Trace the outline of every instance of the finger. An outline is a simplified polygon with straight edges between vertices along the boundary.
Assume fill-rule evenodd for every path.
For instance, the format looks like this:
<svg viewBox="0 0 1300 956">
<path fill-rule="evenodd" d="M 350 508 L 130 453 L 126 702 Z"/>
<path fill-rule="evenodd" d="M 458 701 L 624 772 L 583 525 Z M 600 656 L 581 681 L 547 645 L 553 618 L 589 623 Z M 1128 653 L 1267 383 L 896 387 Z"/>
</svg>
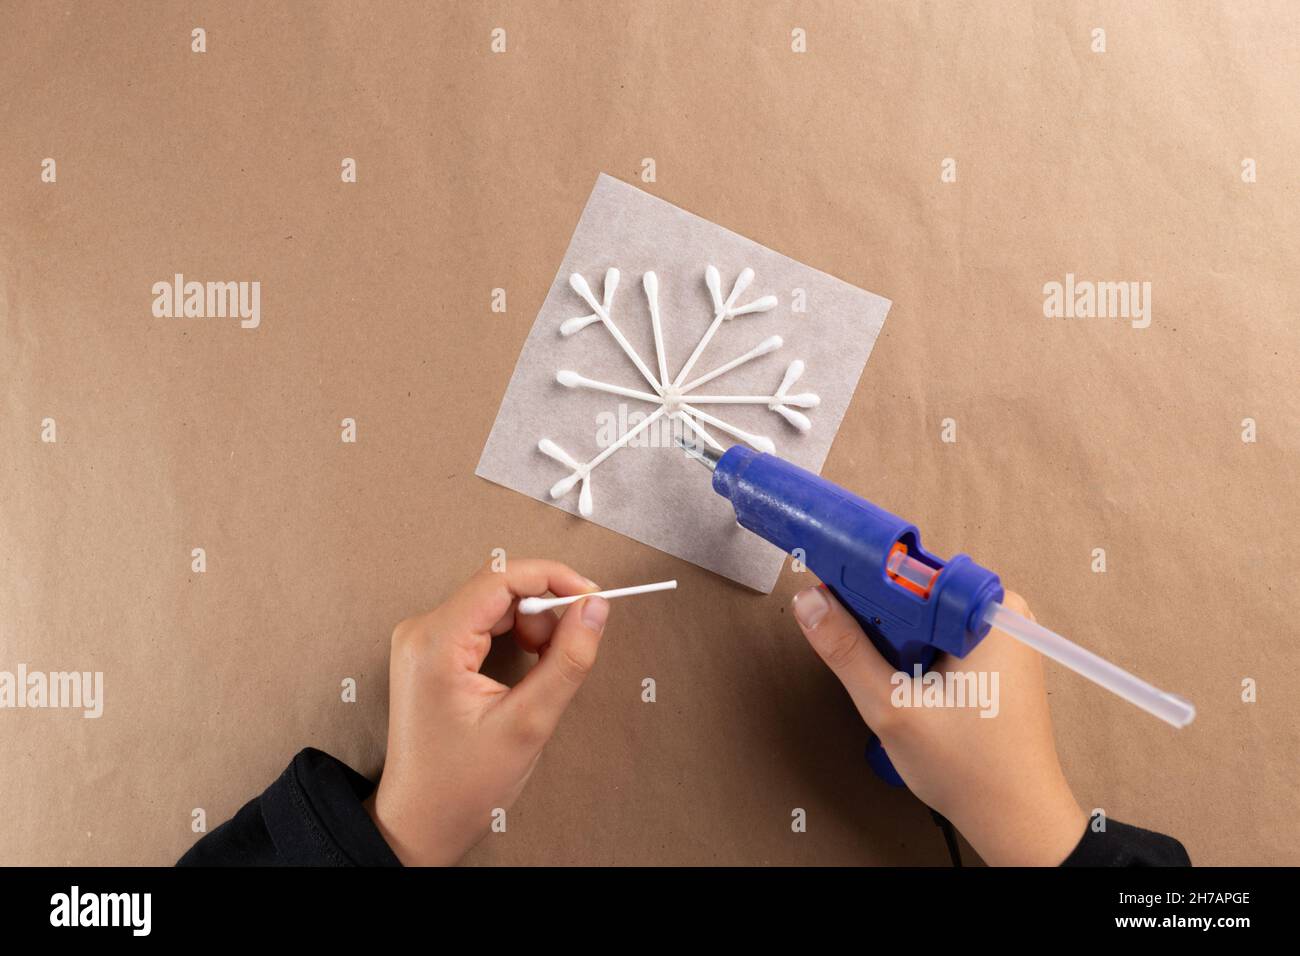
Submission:
<svg viewBox="0 0 1300 956">
<path fill-rule="evenodd" d="M 1036 620 L 1031 610 L 1022 596 L 1014 591 L 1005 590 L 1002 605 L 1008 609 L 1013 611 L 1030 620 Z"/>
<path fill-rule="evenodd" d="M 1036 650 L 996 628 L 991 628 L 986 636 L 962 661 L 962 666 L 972 669 L 986 668 L 992 670 L 1016 667 L 1027 667 L 1031 670 L 1041 670 L 1041 657 Z M 1001 602 L 1004 607 L 1032 621 L 1036 619 L 1022 596 L 1012 591 L 1005 591 Z M 955 663 L 945 667 L 956 667 Z"/>
<path fill-rule="evenodd" d="M 554 611 L 546 610 L 536 614 L 518 615 L 514 620 L 513 634 L 517 645 L 527 653 L 538 654 L 553 638 L 559 619 Z"/>
<path fill-rule="evenodd" d="M 517 615 L 518 600 L 512 602 L 506 612 L 492 627 L 489 633 L 493 638 L 508 632 L 512 633 L 518 646 L 524 651 L 535 654 L 551 639 L 558 618 L 553 611 L 547 610 L 535 614 Z"/>
<path fill-rule="evenodd" d="M 870 723 L 888 710 L 891 689 L 890 678 L 895 671 L 870 642 L 857 622 L 823 585 L 804 589 L 795 596 L 793 613 L 810 644 L 845 686 L 862 716 Z"/>
<path fill-rule="evenodd" d="M 543 595 L 549 591 L 559 596 L 570 596 L 598 590 L 598 586 L 561 562 L 537 559 L 514 559 L 508 561 L 504 570 L 497 571 L 486 565 L 463 585 L 436 611 L 441 623 L 449 627 L 451 633 L 481 634 L 490 633 L 512 609 L 511 605 L 520 597 Z"/>
<path fill-rule="evenodd" d="M 559 620 L 553 637 L 539 661 L 510 692 L 502 703 L 503 717 L 534 744 L 539 745 L 549 738 L 564 711 L 594 665 L 609 611 L 609 601 L 599 597 L 589 597 L 570 606 Z"/>
</svg>

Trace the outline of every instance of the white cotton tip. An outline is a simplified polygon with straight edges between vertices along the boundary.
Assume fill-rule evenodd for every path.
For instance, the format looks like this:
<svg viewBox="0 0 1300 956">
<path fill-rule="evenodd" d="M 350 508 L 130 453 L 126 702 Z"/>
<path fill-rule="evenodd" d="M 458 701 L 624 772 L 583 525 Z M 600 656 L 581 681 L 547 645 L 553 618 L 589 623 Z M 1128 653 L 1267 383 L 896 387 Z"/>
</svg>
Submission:
<svg viewBox="0 0 1300 956">
<path fill-rule="evenodd" d="M 618 269 L 612 267 L 606 270 L 603 290 L 606 303 L 612 301 L 615 291 L 620 283 L 620 273 Z"/>
<path fill-rule="evenodd" d="M 774 442 L 770 439 L 764 436 L 754 435 L 748 442 L 757 450 L 764 453 L 773 454 L 776 450 Z"/>
<path fill-rule="evenodd" d="M 721 311 L 723 304 L 721 289 L 721 280 L 719 272 L 711 263 L 706 269 L 706 284 L 711 294 L 715 310 Z"/>
<path fill-rule="evenodd" d="M 577 461 L 553 441 L 545 438 L 538 443 L 538 450 L 549 457 L 575 470 L 581 467 Z"/>
<path fill-rule="evenodd" d="M 643 284 L 645 292 L 648 298 L 653 301 L 657 298 L 659 286 L 657 276 L 654 271 L 647 271 L 643 277 Z"/>
<path fill-rule="evenodd" d="M 778 300 L 775 296 L 769 295 L 756 300 L 743 306 L 730 310 L 731 316 L 736 316 L 769 311 L 773 309 L 779 304 Z"/>
<path fill-rule="evenodd" d="M 579 386 L 586 380 L 580 374 L 569 370 L 561 370 L 556 372 L 556 381 L 560 384 L 567 388 L 574 388 Z"/>
<path fill-rule="evenodd" d="M 589 477 L 588 475 L 582 482 L 579 498 L 579 512 L 584 517 L 590 517 L 593 512 L 593 500 Z"/>
<path fill-rule="evenodd" d="M 583 298 L 589 301 L 593 298 L 591 290 L 585 278 L 579 273 L 574 272 L 569 276 L 569 283 L 572 289 Z"/>
<path fill-rule="evenodd" d="M 575 471 L 580 471 L 582 466 L 574 457 L 549 438 L 543 438 L 537 444 L 537 450 L 567 467 Z"/>
<path fill-rule="evenodd" d="M 774 335 L 762 341 L 755 349 L 753 353 L 757 356 L 767 354 L 777 350 L 783 346 L 784 342 L 781 336 Z"/>
<path fill-rule="evenodd" d="M 778 405 L 772 409 L 784 418 L 792 425 L 801 432 L 808 432 L 811 428 L 811 420 L 806 416 L 783 405 Z"/>
<path fill-rule="evenodd" d="M 746 267 L 740 273 L 733 287 L 729 301 L 733 303 L 748 287 L 753 281 L 755 274 L 752 268 Z"/>
<path fill-rule="evenodd" d="M 549 494 L 552 499 L 558 499 L 562 497 L 571 490 L 581 477 L 579 473 L 575 472 L 555 483 L 551 488 Z"/>
<path fill-rule="evenodd" d="M 811 393 L 803 393 L 799 394 L 782 396 L 783 404 L 804 408 L 816 408 L 820 403 L 820 398 L 817 394 Z"/>
<path fill-rule="evenodd" d="M 801 376 L 805 369 L 804 362 L 800 359 L 795 359 L 788 366 L 781 383 L 775 394 L 779 396 L 784 396 L 786 392 Z"/>
<path fill-rule="evenodd" d="M 563 336 L 570 336 L 599 320 L 600 316 L 596 314 L 576 317 L 566 320 L 561 324 L 560 331 Z"/>
</svg>

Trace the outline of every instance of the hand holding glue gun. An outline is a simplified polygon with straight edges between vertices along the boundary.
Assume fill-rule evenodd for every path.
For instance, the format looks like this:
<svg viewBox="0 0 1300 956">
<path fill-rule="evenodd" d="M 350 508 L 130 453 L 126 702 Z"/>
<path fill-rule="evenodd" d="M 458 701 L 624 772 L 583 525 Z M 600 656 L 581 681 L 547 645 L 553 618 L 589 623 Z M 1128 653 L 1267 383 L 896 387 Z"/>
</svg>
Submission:
<svg viewBox="0 0 1300 956">
<path fill-rule="evenodd" d="M 988 862 L 1059 863 L 1078 841 L 1085 820 L 1061 773 L 1053 742 L 1039 655 L 1048 656 L 1174 726 L 1185 727 L 1196 716 L 1192 703 L 1155 687 L 1039 625 L 1018 595 L 1005 593 L 997 576 L 962 554 L 945 562 L 922 549 L 917 528 L 826 480 L 771 455 L 736 445 L 721 455 L 679 441 L 688 454 L 711 469 L 713 489 L 732 503 L 739 524 L 788 552 L 800 550 L 806 564 L 825 584 L 802 591 L 794 601 L 795 616 L 810 642 L 843 683 L 875 736 L 867 751 L 868 763 L 888 783 L 909 786 L 921 800 L 956 824 Z M 897 671 L 955 670 L 959 663 L 965 670 L 998 673 L 1010 701 L 997 721 L 985 721 L 971 708 L 901 710 L 890 701 Z"/>
</svg>

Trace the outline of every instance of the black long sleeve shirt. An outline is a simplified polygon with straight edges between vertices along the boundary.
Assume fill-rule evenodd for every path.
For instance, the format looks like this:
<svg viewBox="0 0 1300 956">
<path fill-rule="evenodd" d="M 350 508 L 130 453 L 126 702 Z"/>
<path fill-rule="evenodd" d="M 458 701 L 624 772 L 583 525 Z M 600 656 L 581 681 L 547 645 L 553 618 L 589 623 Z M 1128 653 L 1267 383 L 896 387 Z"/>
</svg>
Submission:
<svg viewBox="0 0 1300 956">
<path fill-rule="evenodd" d="M 374 789 L 373 783 L 339 760 L 315 748 L 306 748 L 298 753 L 277 780 L 260 795 L 243 806 L 234 817 L 203 837 L 178 861 L 180 866 L 400 866 L 400 862 L 382 837 L 362 803 Z"/>
<path fill-rule="evenodd" d="M 300 751 L 281 775 L 264 793 L 250 801 L 231 819 L 200 839 L 179 861 L 180 866 L 251 866 L 274 865 L 352 866 L 400 866 L 400 862 L 384 840 L 363 805 L 375 785 L 338 759 L 312 747 Z M 1191 863 L 1183 846 L 1174 838 L 1111 820 L 1103 833 L 1089 828 L 1061 866 L 1187 866 Z"/>
</svg>

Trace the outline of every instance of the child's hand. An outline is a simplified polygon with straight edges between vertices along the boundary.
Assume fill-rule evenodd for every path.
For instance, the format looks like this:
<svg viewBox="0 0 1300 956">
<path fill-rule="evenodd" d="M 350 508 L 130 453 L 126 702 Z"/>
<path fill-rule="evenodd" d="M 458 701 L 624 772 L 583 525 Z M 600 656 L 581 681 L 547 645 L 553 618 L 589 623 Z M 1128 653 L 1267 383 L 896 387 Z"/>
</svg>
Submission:
<svg viewBox="0 0 1300 956">
<path fill-rule="evenodd" d="M 947 708 L 895 707 L 891 702 L 893 670 L 867 638 L 855 620 L 824 587 L 814 587 L 795 595 L 794 614 L 810 643 L 845 685 L 864 720 L 881 740 L 894 766 L 917 798 L 950 819 L 989 865 L 1058 865 L 1073 850 L 1085 832 L 1087 820 L 1063 776 L 1055 750 L 1040 657 L 1036 652 L 994 629 L 964 660 L 941 654 L 933 666 L 934 671 L 999 672 L 999 709 L 995 717 L 981 718 L 978 707 Z M 1003 604 L 1027 617 L 1032 617 L 1022 597 L 1007 591 Z"/>
<path fill-rule="evenodd" d="M 551 593 L 567 597 L 599 589 L 563 563 L 512 559 L 502 573 L 483 568 L 435 611 L 401 622 L 393 632 L 390 666 L 390 707 L 387 759 L 378 788 L 365 805 L 395 854 L 406 865 L 444 865 L 454 863 L 488 831 L 495 808 L 509 808 L 522 790 L 547 740 L 594 662 L 610 605 L 602 598 L 589 598 L 567 607 L 560 618 L 552 611 L 516 617 L 517 598 Z M 478 673 L 495 637 L 512 630 L 519 646 L 542 657 L 513 689 Z"/>
</svg>

